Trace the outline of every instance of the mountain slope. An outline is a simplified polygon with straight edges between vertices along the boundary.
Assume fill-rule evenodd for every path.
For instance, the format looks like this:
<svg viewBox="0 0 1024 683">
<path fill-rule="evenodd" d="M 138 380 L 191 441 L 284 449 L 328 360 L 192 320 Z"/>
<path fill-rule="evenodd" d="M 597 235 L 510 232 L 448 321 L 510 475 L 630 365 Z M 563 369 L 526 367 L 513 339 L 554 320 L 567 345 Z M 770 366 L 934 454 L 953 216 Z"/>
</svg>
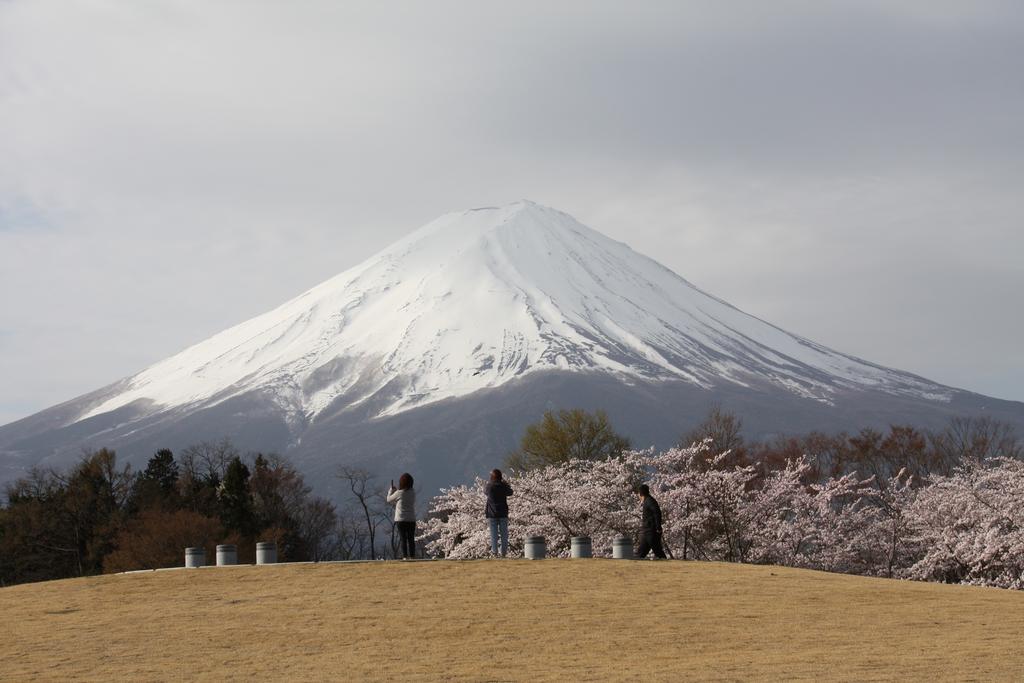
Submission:
<svg viewBox="0 0 1024 683">
<path fill-rule="evenodd" d="M 514 434 L 545 405 L 643 405 L 656 415 L 724 398 L 750 406 L 747 423 L 760 424 L 759 413 L 775 419 L 768 432 L 874 420 L 881 414 L 942 417 L 969 404 L 1024 423 L 1024 405 L 989 400 L 836 352 L 759 320 L 698 289 L 658 263 L 552 209 L 525 202 L 446 214 L 367 260 L 265 314 L 231 328 L 111 386 L 0 429 L 0 460 L 12 472 L 45 458 L 63 457 L 87 444 L 149 449 L 156 444 L 178 447 L 201 438 L 229 435 L 248 447 L 291 451 L 317 470 L 345 457 L 365 460 L 436 461 L 437 477 L 464 476 L 477 462 L 460 454 L 444 455 L 446 444 L 464 442 L 493 460 L 514 443 Z M 638 415 L 639 433 L 631 433 L 637 445 L 665 445 L 664 429 Z M 402 424 L 418 426 L 412 441 L 434 443 L 432 456 L 410 442 L 392 443 Z M 423 417 L 448 412 L 447 405 L 460 405 L 458 414 L 439 424 Z M 465 434 L 456 438 L 449 425 L 463 423 Z M 373 452 L 380 443 L 389 443 L 388 456 Z M 462 460 L 465 467 L 447 467 L 445 463 Z M 458 417 L 478 414 L 475 424 Z"/>
<path fill-rule="evenodd" d="M 351 406 L 385 395 L 379 416 L 501 384 L 530 372 L 554 369 L 602 371 L 633 379 L 678 379 L 707 389 L 726 381 L 744 386 L 761 379 L 796 394 L 828 402 L 837 388 L 866 387 L 942 400 L 951 395 L 944 387 L 838 353 L 760 321 L 704 293 L 655 262 L 553 210 L 526 201 L 507 206 L 446 214 L 375 256 L 268 313 L 231 328 L 128 379 L 127 386 L 80 417 L 92 417 L 142 399 L 164 408 L 211 404 L 256 388 L 270 390 L 295 420 L 312 419 L 340 396 Z"/>
</svg>

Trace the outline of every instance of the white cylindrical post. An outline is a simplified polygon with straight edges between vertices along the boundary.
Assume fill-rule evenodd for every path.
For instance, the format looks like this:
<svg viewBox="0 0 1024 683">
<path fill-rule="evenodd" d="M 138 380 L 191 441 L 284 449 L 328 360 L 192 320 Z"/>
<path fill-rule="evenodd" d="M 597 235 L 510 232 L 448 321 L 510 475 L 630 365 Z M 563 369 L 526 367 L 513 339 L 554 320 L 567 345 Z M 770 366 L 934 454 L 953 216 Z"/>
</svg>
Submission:
<svg viewBox="0 0 1024 683">
<path fill-rule="evenodd" d="M 571 558 L 592 558 L 592 547 L 591 538 L 586 536 L 571 537 Z"/>
<path fill-rule="evenodd" d="M 258 542 L 256 546 L 256 564 L 259 565 L 277 563 L 277 549 L 276 542 Z"/>
<path fill-rule="evenodd" d="M 185 568 L 196 568 L 204 566 L 205 562 L 205 550 L 201 547 L 189 547 L 185 549 Z"/>
<path fill-rule="evenodd" d="M 615 538 L 613 541 L 613 559 L 633 559 L 633 545 L 631 537 L 621 536 Z"/>
<path fill-rule="evenodd" d="M 540 559 L 544 559 L 546 554 L 546 549 L 545 538 L 542 536 L 533 536 L 525 538 L 524 549 L 524 557 L 531 560 Z"/>
<path fill-rule="evenodd" d="M 216 546 L 216 566 L 228 566 L 237 564 L 237 549 L 235 544 L 224 544 Z"/>
</svg>

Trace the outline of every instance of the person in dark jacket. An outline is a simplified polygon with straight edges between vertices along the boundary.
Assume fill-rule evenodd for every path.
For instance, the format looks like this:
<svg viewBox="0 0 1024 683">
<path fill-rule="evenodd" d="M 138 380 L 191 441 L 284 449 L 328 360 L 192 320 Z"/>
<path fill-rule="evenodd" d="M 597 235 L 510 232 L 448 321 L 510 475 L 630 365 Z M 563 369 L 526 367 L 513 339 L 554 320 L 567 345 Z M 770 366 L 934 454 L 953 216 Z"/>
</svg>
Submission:
<svg viewBox="0 0 1024 683">
<path fill-rule="evenodd" d="M 499 556 L 499 535 L 500 537 L 500 557 L 506 557 L 508 547 L 508 510 L 507 497 L 512 496 L 514 492 L 507 482 L 503 481 L 502 472 L 498 469 L 493 469 L 490 475 L 490 480 L 485 484 L 486 504 L 485 515 L 490 524 L 491 549 L 492 555 Z"/>
<path fill-rule="evenodd" d="M 656 558 L 666 559 L 666 555 L 663 549 L 662 540 L 662 513 L 659 505 L 650 493 L 648 484 L 642 484 L 636 488 L 636 493 L 640 498 L 642 506 L 642 532 L 641 541 L 637 553 L 637 558 L 645 558 L 652 550 Z"/>
</svg>

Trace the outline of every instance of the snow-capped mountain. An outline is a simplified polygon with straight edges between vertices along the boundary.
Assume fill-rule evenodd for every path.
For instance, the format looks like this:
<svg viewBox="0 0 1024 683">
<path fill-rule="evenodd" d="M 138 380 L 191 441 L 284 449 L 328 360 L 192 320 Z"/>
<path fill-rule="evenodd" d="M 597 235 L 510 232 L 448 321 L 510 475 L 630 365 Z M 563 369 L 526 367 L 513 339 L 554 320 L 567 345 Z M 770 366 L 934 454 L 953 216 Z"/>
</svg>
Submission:
<svg viewBox="0 0 1024 683">
<path fill-rule="evenodd" d="M 150 410 L 206 406 L 255 389 L 271 392 L 280 406 L 299 421 L 311 420 L 342 396 L 351 407 L 376 397 L 379 416 L 500 385 L 529 373 L 552 369 L 605 372 L 627 379 L 680 380 L 708 389 L 725 382 L 746 386 L 757 380 L 827 404 L 838 387 L 870 387 L 897 394 L 948 400 L 949 391 L 927 381 L 838 353 L 769 325 L 705 293 L 656 262 L 550 208 L 523 201 L 499 208 L 487 207 L 443 215 L 377 255 L 269 312 L 225 331 L 131 377 L 124 388 L 80 417 L 96 416 L 137 401 L 150 401 Z"/>
<path fill-rule="evenodd" d="M 395 424 L 420 424 L 419 441 L 436 439 L 435 451 L 509 447 L 513 432 L 546 405 L 573 403 L 688 406 L 728 398 L 766 414 L 801 412 L 801 420 L 779 418 L 778 432 L 804 425 L 808 416 L 828 414 L 879 420 L 850 408 L 857 396 L 878 409 L 899 404 L 915 415 L 934 409 L 953 410 L 970 394 L 836 352 L 753 317 L 704 292 L 655 261 L 553 209 L 522 201 L 505 206 L 473 209 L 443 215 L 374 256 L 267 313 L 230 328 L 119 383 L 0 429 L 0 451 L 19 466 L 90 444 L 147 448 L 158 443 L 227 435 L 265 449 L 289 450 L 312 461 L 335 462 L 340 449 L 373 460 L 372 448 L 399 432 Z M 532 396 L 472 427 L 467 416 L 512 395 Z M 391 447 L 393 458 L 415 461 L 422 449 L 405 443 Z M 423 426 L 422 417 L 447 412 L 443 425 Z M 503 436 L 467 446 L 488 429 Z M 558 376 L 562 390 L 540 390 Z M 640 392 L 648 399 L 623 400 Z"/>
</svg>

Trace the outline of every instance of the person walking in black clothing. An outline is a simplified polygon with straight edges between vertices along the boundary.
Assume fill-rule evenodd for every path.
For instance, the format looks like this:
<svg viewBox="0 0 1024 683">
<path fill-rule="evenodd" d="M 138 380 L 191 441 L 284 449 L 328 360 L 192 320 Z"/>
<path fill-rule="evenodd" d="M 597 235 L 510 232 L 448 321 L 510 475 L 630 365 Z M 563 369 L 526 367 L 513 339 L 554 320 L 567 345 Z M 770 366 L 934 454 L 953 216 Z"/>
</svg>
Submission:
<svg viewBox="0 0 1024 683">
<path fill-rule="evenodd" d="M 652 551 L 657 559 L 666 559 L 666 555 L 663 549 L 662 540 L 662 515 L 660 507 L 656 500 L 651 496 L 648 484 L 642 484 L 635 489 L 642 503 L 642 532 L 641 541 L 637 553 L 637 558 L 644 558 Z"/>
<path fill-rule="evenodd" d="M 485 485 L 486 502 L 485 515 L 490 525 L 491 547 L 492 555 L 499 556 L 499 535 L 501 544 L 500 549 L 500 556 L 505 558 L 508 548 L 508 513 L 507 497 L 513 496 L 513 490 L 507 482 L 503 481 L 502 472 L 498 469 L 493 469 L 490 475 L 490 479 Z"/>
</svg>

